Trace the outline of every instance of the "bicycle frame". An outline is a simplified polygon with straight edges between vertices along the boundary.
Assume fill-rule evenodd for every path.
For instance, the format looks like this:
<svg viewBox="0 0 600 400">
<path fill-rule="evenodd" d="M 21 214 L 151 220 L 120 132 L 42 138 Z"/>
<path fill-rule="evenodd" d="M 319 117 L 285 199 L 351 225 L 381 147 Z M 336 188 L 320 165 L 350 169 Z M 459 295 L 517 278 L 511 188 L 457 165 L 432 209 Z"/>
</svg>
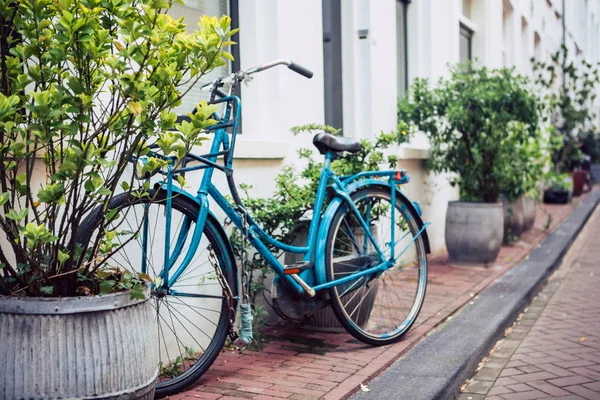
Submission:
<svg viewBox="0 0 600 400">
<path fill-rule="evenodd" d="M 393 245 L 389 259 L 377 265 L 346 277 L 325 283 L 324 271 L 315 271 L 315 264 L 309 269 L 299 274 L 299 278 L 284 273 L 284 267 L 268 248 L 267 244 L 287 252 L 304 254 L 303 261 L 308 262 L 315 260 L 317 240 L 323 241 L 327 238 L 317 237 L 327 234 L 326 230 L 321 229 L 322 219 L 320 218 L 327 194 L 327 188 L 331 187 L 337 196 L 353 210 L 366 233 L 369 241 L 383 260 L 385 256 L 369 230 L 369 221 L 364 220 L 354 204 L 347 189 L 349 185 L 359 180 L 370 179 L 393 188 L 410 180 L 404 171 L 386 171 L 362 172 L 351 176 L 337 177 L 330 169 L 331 162 L 335 156 L 332 152 L 326 153 L 325 160 L 319 182 L 311 221 L 305 246 L 294 246 L 280 242 L 269 235 L 247 214 L 247 230 L 242 230 L 244 216 L 234 208 L 212 183 L 212 176 L 215 168 L 222 170 L 227 174 L 232 174 L 232 162 L 240 110 L 240 100 L 235 96 L 227 96 L 212 103 L 226 103 L 224 114 L 219 123 L 210 128 L 214 136 L 209 154 L 201 156 L 189 155 L 190 160 L 199 161 L 203 165 L 189 166 L 184 162 L 181 168 L 168 170 L 162 187 L 167 193 L 166 209 L 165 256 L 162 277 L 164 287 L 171 287 L 190 264 L 197 250 L 209 211 L 209 196 L 218 205 L 237 228 L 244 232 L 247 239 L 272 268 L 279 278 L 284 280 L 297 294 L 314 295 L 307 288 L 318 291 L 336 286 L 369 274 L 381 273 L 393 265 L 393 260 L 402 254 L 395 254 Z M 194 199 L 201 207 L 192 236 L 191 243 L 181 263 L 174 272 L 169 271 L 181 255 L 182 248 L 190 233 L 191 221 L 184 221 L 172 252 L 170 247 L 171 201 L 173 195 L 184 195 Z M 205 169 L 196 197 L 173 185 L 173 175 Z M 187 294 L 171 289 L 170 294 L 182 296 Z M 425 231 L 427 224 L 423 225 L 413 241 Z M 219 156 L 224 156 L 224 165 L 216 164 Z M 392 205 L 396 200 L 396 190 L 392 190 Z M 230 190 L 232 195 L 236 189 L 230 183 Z M 229 127 L 232 131 L 231 141 L 227 132 Z M 392 232 L 391 243 L 396 242 Z M 410 246 L 411 241 L 402 252 Z"/>
</svg>

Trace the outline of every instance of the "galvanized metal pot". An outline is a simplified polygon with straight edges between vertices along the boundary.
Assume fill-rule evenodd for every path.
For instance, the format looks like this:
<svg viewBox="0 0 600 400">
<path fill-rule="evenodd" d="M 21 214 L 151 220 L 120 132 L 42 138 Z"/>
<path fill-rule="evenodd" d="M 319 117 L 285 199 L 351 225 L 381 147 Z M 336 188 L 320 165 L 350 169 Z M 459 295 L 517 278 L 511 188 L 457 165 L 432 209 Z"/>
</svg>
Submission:
<svg viewBox="0 0 600 400">
<path fill-rule="evenodd" d="M 503 207 L 501 202 L 491 203 L 460 201 L 450 201 L 448 205 L 446 218 L 445 235 L 446 244 L 451 262 L 462 264 L 473 264 L 492 263 L 496 258 L 502 245 L 504 226 Z"/>
<path fill-rule="evenodd" d="M 21 298 L 0 296 L 0 381 L 0 399 L 153 399 L 155 383 L 158 373 L 157 335 L 156 320 L 152 305 L 147 296 L 145 300 L 131 300 L 129 292 L 77 298 Z"/>
</svg>

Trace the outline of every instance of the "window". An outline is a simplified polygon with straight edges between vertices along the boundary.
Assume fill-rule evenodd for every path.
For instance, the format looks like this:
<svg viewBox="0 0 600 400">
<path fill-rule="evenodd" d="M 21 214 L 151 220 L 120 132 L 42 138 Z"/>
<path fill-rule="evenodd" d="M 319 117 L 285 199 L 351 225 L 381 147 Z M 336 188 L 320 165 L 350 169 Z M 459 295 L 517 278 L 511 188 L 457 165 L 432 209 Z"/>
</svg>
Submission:
<svg viewBox="0 0 600 400">
<path fill-rule="evenodd" d="M 462 15 L 469 19 L 471 19 L 472 4 L 472 0 L 462 0 Z"/>
<path fill-rule="evenodd" d="M 541 37 L 538 32 L 535 32 L 534 37 L 534 55 L 537 60 L 541 60 L 542 56 L 541 39 Z"/>
<path fill-rule="evenodd" d="M 531 66 L 530 60 L 531 56 L 530 51 L 530 45 L 529 30 L 527 21 L 523 16 L 521 19 L 521 29 L 522 27 L 521 36 L 521 71 L 526 73 L 530 72 Z"/>
<path fill-rule="evenodd" d="M 341 0 L 323 0 L 322 4 L 323 22 L 323 44 L 325 115 L 325 123 L 339 129 L 343 129 L 343 96 L 342 73 L 342 54 L 341 11 Z"/>
<path fill-rule="evenodd" d="M 184 0 L 184 5 L 174 3 L 168 13 L 175 18 L 183 17 L 186 24 L 186 30 L 190 33 L 194 31 L 201 16 L 206 15 L 219 17 L 224 14 L 232 17 L 232 28 L 239 27 L 238 9 L 237 5 L 239 0 Z M 231 39 L 238 44 L 232 46 L 231 51 L 235 59 L 233 63 L 229 61 L 227 66 L 217 68 L 202 78 L 191 91 L 187 93 L 180 106 L 176 107 L 175 112 L 180 114 L 184 114 L 193 110 L 195 104 L 203 100 L 209 100 L 209 93 L 200 90 L 201 86 L 219 77 L 227 76 L 234 70 L 239 70 L 239 34 L 237 34 Z"/>
<path fill-rule="evenodd" d="M 460 28 L 460 39 L 459 37 L 460 56 L 459 60 L 461 63 L 468 61 L 472 59 L 472 31 L 463 25 L 461 23 Z"/>
<path fill-rule="evenodd" d="M 407 29 L 407 7 L 409 1 L 403 0 L 398 0 L 396 3 L 397 38 L 397 65 L 398 77 L 397 75 L 398 93 L 398 97 L 404 97 L 409 85 L 408 78 L 408 52 Z"/>
<path fill-rule="evenodd" d="M 513 10 L 511 4 L 506 0 L 505 0 L 503 6 L 503 52 L 502 50 L 503 65 L 506 67 L 512 66 L 514 63 L 514 57 L 513 24 Z"/>
</svg>

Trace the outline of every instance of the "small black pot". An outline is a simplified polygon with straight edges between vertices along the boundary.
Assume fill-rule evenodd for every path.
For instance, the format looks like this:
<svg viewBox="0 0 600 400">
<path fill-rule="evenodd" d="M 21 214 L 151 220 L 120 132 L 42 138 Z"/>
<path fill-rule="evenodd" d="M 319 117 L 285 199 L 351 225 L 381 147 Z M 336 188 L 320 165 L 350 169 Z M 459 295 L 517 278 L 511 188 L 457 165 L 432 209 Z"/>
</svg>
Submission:
<svg viewBox="0 0 600 400">
<path fill-rule="evenodd" d="M 570 202 L 572 195 L 571 191 L 562 190 L 558 190 L 550 188 L 545 190 L 543 198 L 544 203 L 555 204 L 565 204 Z"/>
</svg>

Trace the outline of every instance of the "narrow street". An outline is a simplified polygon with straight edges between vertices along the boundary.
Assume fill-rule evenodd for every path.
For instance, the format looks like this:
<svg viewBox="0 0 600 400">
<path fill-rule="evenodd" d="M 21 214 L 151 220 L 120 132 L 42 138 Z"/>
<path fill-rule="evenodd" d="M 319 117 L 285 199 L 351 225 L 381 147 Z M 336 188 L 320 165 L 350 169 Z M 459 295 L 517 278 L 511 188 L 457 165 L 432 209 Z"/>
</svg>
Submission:
<svg viewBox="0 0 600 400">
<path fill-rule="evenodd" d="M 522 315 L 508 336 L 500 342 L 490 358 L 472 379 L 459 399 L 463 400 L 538 399 L 554 398 L 567 399 L 600 399 L 600 300 L 600 208 L 597 208 L 567 254 L 562 264 L 552 277 L 549 283 Z"/>
</svg>

